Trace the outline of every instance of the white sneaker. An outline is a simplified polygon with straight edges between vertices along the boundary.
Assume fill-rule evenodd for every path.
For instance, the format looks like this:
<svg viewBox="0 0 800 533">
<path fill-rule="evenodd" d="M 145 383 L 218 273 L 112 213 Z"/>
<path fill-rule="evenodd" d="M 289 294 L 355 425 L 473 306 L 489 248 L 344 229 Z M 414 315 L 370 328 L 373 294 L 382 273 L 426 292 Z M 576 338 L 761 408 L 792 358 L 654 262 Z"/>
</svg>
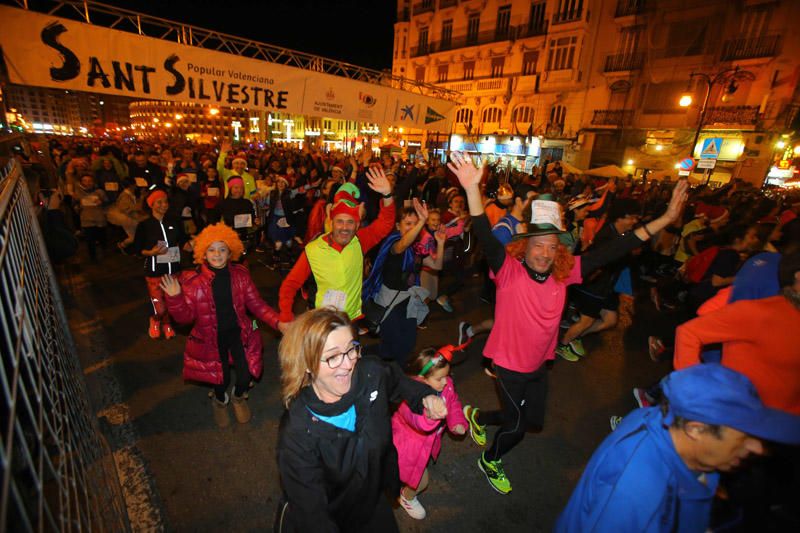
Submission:
<svg viewBox="0 0 800 533">
<path fill-rule="evenodd" d="M 426 511 L 419 501 L 417 497 L 415 497 L 408 501 L 401 493 L 399 500 L 400 505 L 408 514 L 411 517 L 418 520 L 424 519 L 426 516 Z"/>
</svg>

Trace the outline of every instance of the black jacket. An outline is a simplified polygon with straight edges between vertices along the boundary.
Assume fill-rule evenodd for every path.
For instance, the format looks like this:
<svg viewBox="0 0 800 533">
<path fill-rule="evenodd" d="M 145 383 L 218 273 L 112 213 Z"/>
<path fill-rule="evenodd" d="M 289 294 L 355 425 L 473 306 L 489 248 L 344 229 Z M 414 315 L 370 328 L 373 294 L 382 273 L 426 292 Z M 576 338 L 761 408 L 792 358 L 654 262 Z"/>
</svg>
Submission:
<svg viewBox="0 0 800 533">
<path fill-rule="evenodd" d="M 182 247 L 189 240 L 183 230 L 183 224 L 177 219 L 166 215 L 162 222 L 151 216 L 138 224 L 136 230 L 133 243 L 131 247 L 133 253 L 138 253 L 152 248 L 160 241 L 165 241 L 168 247 L 177 246 Z M 180 271 L 180 262 L 164 263 L 158 263 L 155 257 L 145 256 L 144 267 L 146 277 L 158 277 L 168 274 L 174 274 Z"/>
<path fill-rule="evenodd" d="M 396 498 L 400 488 L 397 453 L 392 441 L 390 403 L 406 400 L 413 412 L 422 413 L 422 398 L 436 392 L 426 385 L 404 376 L 397 364 L 387 364 L 371 356 L 361 359 L 355 368 L 350 392 L 333 405 L 320 402 L 311 386 L 304 387 L 281 418 L 277 455 L 283 490 L 289 503 L 287 519 L 297 531 L 308 532 L 358 531 L 371 517 L 384 491 Z M 355 433 L 340 429 L 315 417 L 311 411 L 324 416 L 334 416 L 345 412 L 351 405 L 355 405 L 357 419 Z"/>
</svg>

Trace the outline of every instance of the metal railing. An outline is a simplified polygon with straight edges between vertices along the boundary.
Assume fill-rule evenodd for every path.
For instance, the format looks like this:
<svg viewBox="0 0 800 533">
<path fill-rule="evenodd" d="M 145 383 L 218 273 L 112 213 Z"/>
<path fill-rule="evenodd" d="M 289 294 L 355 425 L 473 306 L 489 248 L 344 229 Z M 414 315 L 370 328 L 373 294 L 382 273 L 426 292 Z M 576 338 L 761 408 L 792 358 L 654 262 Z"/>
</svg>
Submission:
<svg viewBox="0 0 800 533">
<path fill-rule="evenodd" d="M 779 34 L 754 38 L 741 38 L 728 40 L 724 44 L 721 59 L 725 61 L 739 60 L 766 57 L 771 57 L 777 54 L 780 38 Z"/>
<path fill-rule="evenodd" d="M 637 70 L 642 68 L 644 61 L 644 55 L 641 53 L 626 53 L 624 54 L 618 54 L 608 55 L 605 61 L 604 72 L 613 72 Z"/>
<path fill-rule="evenodd" d="M 422 14 L 427 12 L 431 12 L 435 10 L 435 0 L 423 0 L 413 6 L 413 15 L 417 15 Z"/>
<path fill-rule="evenodd" d="M 444 9 L 450 7 L 456 6 L 458 4 L 458 0 L 440 0 L 439 3 L 439 9 Z"/>
<path fill-rule="evenodd" d="M 708 109 L 704 122 L 706 124 L 742 124 L 751 125 L 756 124 L 759 118 L 759 106 L 748 106 L 742 105 L 740 106 L 728 106 L 712 107 Z"/>
<path fill-rule="evenodd" d="M 410 57 L 417 57 L 433 53 L 447 51 L 462 48 L 512 40 L 547 34 L 547 24 L 531 26 L 524 25 L 488 30 L 473 34 L 465 34 L 451 37 L 445 40 L 433 41 L 416 46 L 410 48 Z"/>
<path fill-rule="evenodd" d="M 611 126 L 620 126 L 629 125 L 633 122 L 634 110 L 611 110 L 603 109 L 601 110 L 594 110 L 591 123 L 594 125 Z"/>
<path fill-rule="evenodd" d="M 84 381 L 42 235 L 20 166 L 13 160 L 0 174 L 0 274 L 2 281 L 0 292 L 0 325 L 2 329 L 0 379 L 2 438 L 0 442 L 0 463 L 2 467 L 2 485 L 0 489 L 0 528 L 4 531 L 129 531 L 128 519 L 111 452 L 99 432 L 96 420 L 88 404 Z"/>
<path fill-rule="evenodd" d="M 429 96 L 456 101 L 461 95 L 432 84 L 392 75 L 391 73 L 350 64 L 345 62 L 243 38 L 220 32 L 164 19 L 87 0 L 41 0 L 31 4 L 26 0 L 13 0 L 19 7 L 116 30 L 128 32 L 206 49 L 332 75 L 360 81 L 392 87 Z"/>
<path fill-rule="evenodd" d="M 552 23 L 553 25 L 571 22 L 580 20 L 582 16 L 583 12 L 582 6 L 581 8 L 575 8 L 569 9 L 565 11 L 555 13 L 553 16 Z"/>
</svg>

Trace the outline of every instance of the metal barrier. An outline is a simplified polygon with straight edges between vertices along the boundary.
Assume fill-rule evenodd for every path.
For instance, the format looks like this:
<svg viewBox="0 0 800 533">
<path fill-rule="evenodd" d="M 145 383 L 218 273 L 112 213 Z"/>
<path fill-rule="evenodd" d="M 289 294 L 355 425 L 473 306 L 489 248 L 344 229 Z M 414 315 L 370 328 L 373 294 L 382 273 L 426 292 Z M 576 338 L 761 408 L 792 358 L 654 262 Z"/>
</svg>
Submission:
<svg viewBox="0 0 800 533">
<path fill-rule="evenodd" d="M 99 431 L 96 419 L 88 404 L 83 376 L 38 222 L 20 165 L 13 161 L 0 174 L 0 328 L 2 335 L 0 342 L 0 393 L 2 397 L 0 408 L 2 484 L 0 488 L 0 531 L 130 531 L 128 520 L 112 454 Z"/>
</svg>

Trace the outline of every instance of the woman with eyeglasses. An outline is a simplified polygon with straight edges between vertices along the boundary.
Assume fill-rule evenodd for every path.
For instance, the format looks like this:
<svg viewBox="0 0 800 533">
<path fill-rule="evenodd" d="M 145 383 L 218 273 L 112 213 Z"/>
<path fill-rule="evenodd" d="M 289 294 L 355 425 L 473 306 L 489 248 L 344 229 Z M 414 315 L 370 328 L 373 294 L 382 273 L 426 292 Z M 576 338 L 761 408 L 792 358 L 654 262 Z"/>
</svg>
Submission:
<svg viewBox="0 0 800 533">
<path fill-rule="evenodd" d="M 282 532 L 296 531 L 337 532 L 398 531 L 389 498 L 396 501 L 400 488 L 397 453 L 392 443 L 390 402 L 406 401 L 411 410 L 435 420 L 445 418 L 447 411 L 444 402 L 430 386 L 406 377 L 396 364 L 387 364 L 372 356 L 361 357 L 361 349 L 347 315 L 327 306 L 302 315 L 289 326 L 279 347 L 282 399 L 286 409 L 280 424 L 278 448 L 278 463 L 284 496 L 278 510 L 275 530 Z"/>
</svg>

